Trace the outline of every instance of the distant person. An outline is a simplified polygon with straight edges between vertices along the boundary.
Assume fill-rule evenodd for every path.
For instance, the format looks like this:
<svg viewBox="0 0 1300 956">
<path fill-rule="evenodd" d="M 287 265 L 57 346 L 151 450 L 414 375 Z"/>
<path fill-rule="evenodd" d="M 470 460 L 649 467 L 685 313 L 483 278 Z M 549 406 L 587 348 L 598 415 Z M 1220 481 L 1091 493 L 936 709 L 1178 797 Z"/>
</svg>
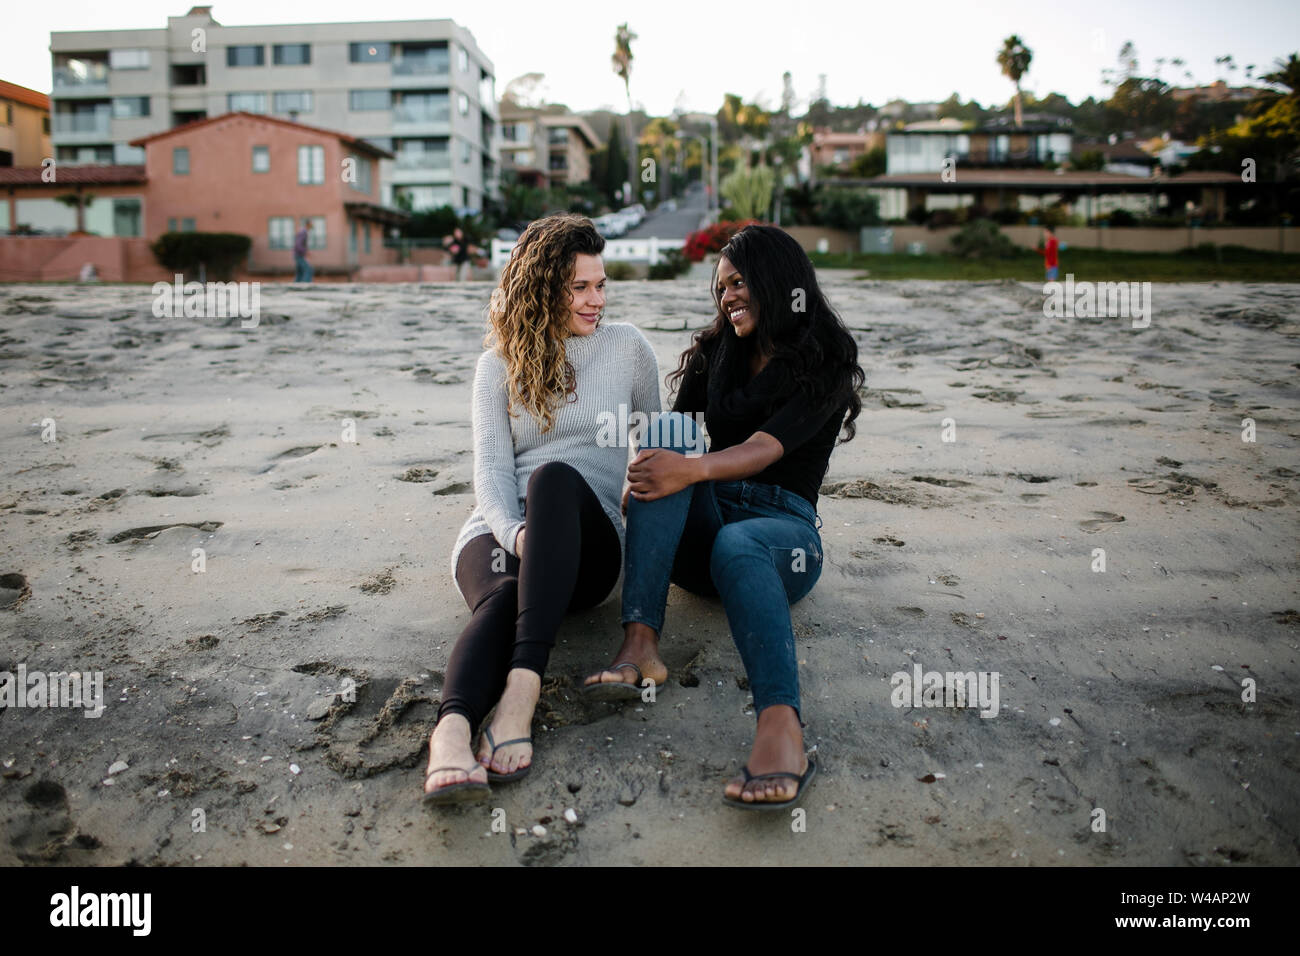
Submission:
<svg viewBox="0 0 1300 956">
<path fill-rule="evenodd" d="M 456 267 L 456 281 L 464 281 L 468 276 L 472 256 L 482 254 L 482 249 L 470 243 L 462 229 L 458 225 L 451 235 L 443 238 L 443 245 L 451 253 L 452 261 Z"/>
<path fill-rule="evenodd" d="M 99 278 L 95 265 L 88 261 L 83 266 L 79 274 L 79 282 L 97 282 Z"/>
<path fill-rule="evenodd" d="M 311 229 L 311 224 L 309 220 L 304 220 L 302 226 L 296 235 L 294 245 L 295 273 L 295 282 L 306 283 L 311 283 L 313 279 L 313 270 L 307 259 L 307 254 Z"/>
<path fill-rule="evenodd" d="M 1046 281 L 1056 281 L 1058 276 L 1058 265 L 1059 243 L 1055 234 L 1054 227 L 1048 225 L 1043 228 L 1042 246 L 1037 249 L 1044 257 L 1046 273 Z"/>
</svg>

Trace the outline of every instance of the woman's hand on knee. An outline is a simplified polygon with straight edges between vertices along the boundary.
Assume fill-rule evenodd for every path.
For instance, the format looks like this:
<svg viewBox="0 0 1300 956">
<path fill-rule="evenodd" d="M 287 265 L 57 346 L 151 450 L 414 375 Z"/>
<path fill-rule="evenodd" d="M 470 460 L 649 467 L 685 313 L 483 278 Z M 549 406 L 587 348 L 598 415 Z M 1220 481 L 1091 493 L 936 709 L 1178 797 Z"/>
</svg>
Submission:
<svg viewBox="0 0 1300 956">
<path fill-rule="evenodd" d="M 643 450 L 633 459 L 628 468 L 629 490 L 633 498 L 642 501 L 650 501 L 673 494 L 700 480 L 696 467 L 697 458 L 689 458 L 677 452 L 664 449 L 651 448 Z"/>
</svg>

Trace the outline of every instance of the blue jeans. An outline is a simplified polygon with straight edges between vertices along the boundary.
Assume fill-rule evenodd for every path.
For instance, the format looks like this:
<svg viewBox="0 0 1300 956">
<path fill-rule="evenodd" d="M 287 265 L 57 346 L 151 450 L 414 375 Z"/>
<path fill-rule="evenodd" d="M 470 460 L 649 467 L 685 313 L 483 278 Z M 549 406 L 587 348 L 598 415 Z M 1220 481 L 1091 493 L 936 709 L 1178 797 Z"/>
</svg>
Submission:
<svg viewBox="0 0 1300 956">
<path fill-rule="evenodd" d="M 670 581 L 694 593 L 721 597 L 730 629 L 748 675 L 756 711 L 781 703 L 800 710 L 795 642 L 789 607 L 810 592 L 821 574 L 823 557 L 816 510 L 805 498 L 777 486 L 744 480 L 698 483 L 652 502 L 628 498 L 622 622 L 641 623 L 661 633 Z M 701 447 L 694 420 L 678 413 L 663 413 L 650 424 L 642 448 L 663 448 L 683 453 Z"/>
<path fill-rule="evenodd" d="M 295 277 L 294 281 L 297 283 L 311 283 L 313 279 L 314 270 L 306 258 L 307 257 L 295 255 Z"/>
</svg>

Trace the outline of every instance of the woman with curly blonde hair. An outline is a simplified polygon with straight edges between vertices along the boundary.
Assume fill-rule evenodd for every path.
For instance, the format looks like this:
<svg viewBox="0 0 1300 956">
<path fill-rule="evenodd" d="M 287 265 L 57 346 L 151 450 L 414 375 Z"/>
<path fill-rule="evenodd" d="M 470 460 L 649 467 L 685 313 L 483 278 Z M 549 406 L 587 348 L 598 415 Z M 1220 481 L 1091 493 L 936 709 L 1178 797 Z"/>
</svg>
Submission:
<svg viewBox="0 0 1300 956">
<path fill-rule="evenodd" d="M 609 425 L 660 412 L 657 362 L 650 344 L 634 325 L 602 322 L 605 300 L 604 241 L 588 218 L 559 214 L 532 222 L 519 239 L 489 304 L 489 333 L 476 370 L 472 400 L 476 507 L 459 534 L 452 556 L 454 580 L 472 613 L 448 660 L 438 723 L 431 736 L 424 802 L 439 805 L 481 799 L 489 793 L 488 783 L 520 779 L 531 767 L 531 723 L 548 657 L 564 613 L 600 604 L 612 590 L 622 562 L 621 492 L 627 467 L 627 434 L 616 435 Z M 475 755 L 472 735 L 495 705 L 495 712 Z"/>
</svg>

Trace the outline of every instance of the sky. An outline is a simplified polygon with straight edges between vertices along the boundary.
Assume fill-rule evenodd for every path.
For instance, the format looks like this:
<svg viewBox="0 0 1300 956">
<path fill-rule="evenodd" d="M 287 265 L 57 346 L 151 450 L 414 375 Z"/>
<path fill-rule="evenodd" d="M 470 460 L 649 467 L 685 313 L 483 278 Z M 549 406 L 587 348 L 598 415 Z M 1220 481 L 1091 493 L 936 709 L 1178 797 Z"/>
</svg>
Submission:
<svg viewBox="0 0 1300 956">
<path fill-rule="evenodd" d="M 1117 52 L 1127 39 L 1135 44 L 1142 72 L 1149 75 L 1157 57 L 1185 59 L 1197 82 L 1208 83 L 1221 76 L 1241 85 L 1246 64 L 1256 65 L 1255 75 L 1272 70 L 1274 61 L 1300 49 L 1300 1 L 1258 0 L 1228 4 L 1206 0 L 1021 0 L 880 2 L 876 0 L 707 4 L 677 0 L 538 3 L 534 0 L 476 0 L 459 4 L 407 0 L 298 0 L 213 0 L 213 16 L 224 25 L 436 19 L 450 18 L 469 30 L 495 67 L 498 96 L 512 78 L 531 72 L 543 73 L 545 98 L 577 110 L 626 107 L 625 88 L 610 63 L 617 26 L 626 21 L 634 32 L 631 95 L 634 104 L 660 116 L 675 110 L 715 112 L 728 91 L 774 109 L 780 102 L 783 71 L 791 71 L 800 109 L 813 97 L 823 73 L 828 97 L 836 105 L 946 99 L 953 92 L 986 106 L 1007 103 L 1014 89 L 994 60 L 1006 36 L 1016 32 L 1034 54 L 1021 86 L 1039 97 L 1057 91 L 1073 101 L 1109 95 L 1100 71 L 1117 66 Z M 51 87 L 49 36 L 51 31 L 158 28 L 189 10 L 190 0 L 60 0 L 56 3 L 10 3 L 0 38 L 0 78 L 48 93 Z M 1230 53 L 1240 68 L 1228 75 L 1213 60 Z M 1182 86 L 1182 72 L 1165 64 L 1161 78 Z"/>
</svg>

